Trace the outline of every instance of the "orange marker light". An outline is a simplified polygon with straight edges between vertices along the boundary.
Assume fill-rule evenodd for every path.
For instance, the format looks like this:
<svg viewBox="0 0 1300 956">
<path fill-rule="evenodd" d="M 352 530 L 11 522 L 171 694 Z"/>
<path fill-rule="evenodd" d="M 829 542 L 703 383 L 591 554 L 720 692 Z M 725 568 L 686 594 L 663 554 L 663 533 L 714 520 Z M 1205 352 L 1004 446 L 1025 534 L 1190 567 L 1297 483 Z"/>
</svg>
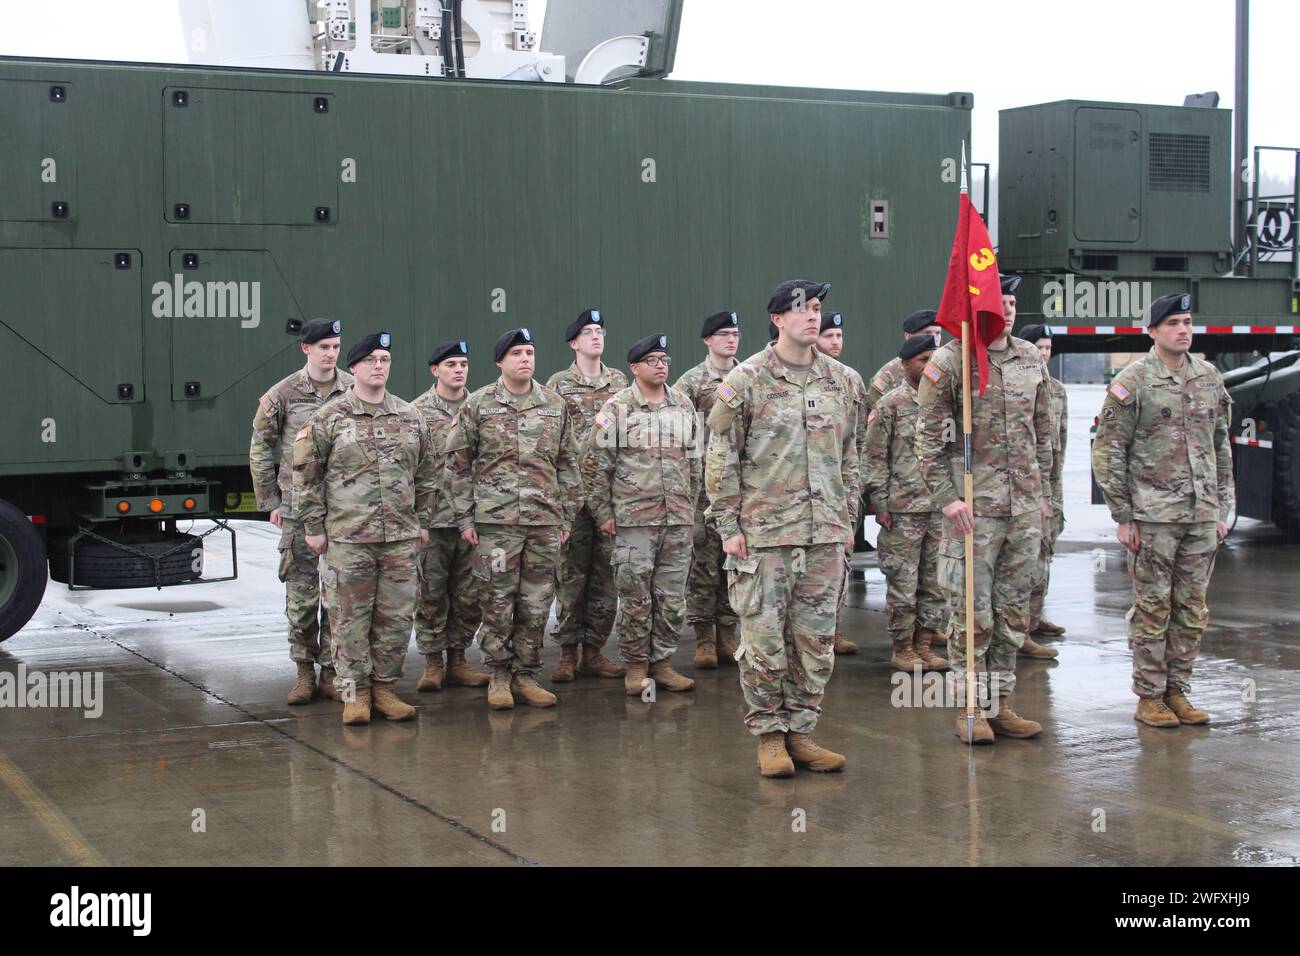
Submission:
<svg viewBox="0 0 1300 956">
<path fill-rule="evenodd" d="M 196 501 L 192 498 L 186 498 L 183 502 L 183 508 L 186 510 L 193 510 L 196 506 Z"/>
<path fill-rule="evenodd" d="M 149 507 L 152 512 L 157 513 L 161 512 L 164 508 L 164 502 L 160 499 L 154 498 L 149 503 Z"/>
<path fill-rule="evenodd" d="M 119 513 L 126 514 L 130 509 L 130 503 L 124 500 L 117 502 L 116 509 Z"/>
</svg>

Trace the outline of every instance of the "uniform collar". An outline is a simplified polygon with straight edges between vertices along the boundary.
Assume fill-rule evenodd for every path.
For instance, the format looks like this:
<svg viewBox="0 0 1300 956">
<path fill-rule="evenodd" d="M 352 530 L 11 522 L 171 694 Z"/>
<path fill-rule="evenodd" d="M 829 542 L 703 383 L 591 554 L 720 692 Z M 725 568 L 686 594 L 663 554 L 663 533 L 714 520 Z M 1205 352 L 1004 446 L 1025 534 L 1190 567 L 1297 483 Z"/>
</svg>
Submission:
<svg viewBox="0 0 1300 956">
<path fill-rule="evenodd" d="M 594 387 L 606 386 L 610 384 L 610 370 L 602 361 L 600 364 L 600 370 L 598 375 L 594 381 Z M 587 378 L 578 366 L 575 359 L 570 365 L 569 370 L 574 380 L 583 384 L 587 384 L 592 381 Z"/>
<path fill-rule="evenodd" d="M 317 394 L 313 382 L 304 366 L 297 372 L 293 382 L 294 386 L 302 393 L 315 396 Z M 341 393 L 350 387 L 351 381 L 343 378 L 347 373 L 342 372 L 336 367 L 333 381 L 330 386 L 330 395 Z"/>
<path fill-rule="evenodd" d="M 420 398 L 426 402 L 446 411 L 450 411 L 451 407 L 448 400 L 442 397 L 437 391 L 437 383 L 435 382 Z M 462 397 L 462 403 L 468 395 Z"/>
<path fill-rule="evenodd" d="M 639 387 L 639 383 L 634 378 L 630 386 L 637 406 L 644 408 L 649 407 L 649 402 Z M 679 404 L 673 393 L 673 388 L 666 386 L 665 391 L 665 400 L 663 404 L 668 405 L 674 405 Z"/>
<path fill-rule="evenodd" d="M 1157 376 L 1168 379 L 1176 380 L 1179 373 L 1168 367 L 1160 358 L 1153 346 L 1148 352 L 1147 361 L 1155 369 Z M 1201 367 L 1188 352 L 1185 357 L 1186 364 L 1183 370 L 1187 379 L 1198 377 L 1203 373 Z"/>
<path fill-rule="evenodd" d="M 720 370 L 713 366 L 710 360 L 706 357 L 701 366 L 705 376 L 706 380 L 722 380 L 739 364 L 734 358 L 731 368 L 724 370 Z"/>
<path fill-rule="evenodd" d="M 790 371 L 776 352 L 775 343 L 770 342 L 763 353 L 769 371 L 775 377 L 783 378 L 795 384 L 800 384 L 790 377 Z M 829 358 L 815 348 L 812 349 L 813 360 L 809 368 L 807 381 L 817 378 L 830 378 Z"/>
<path fill-rule="evenodd" d="M 526 395 L 518 396 L 513 394 L 506 388 L 503 377 L 498 379 L 493 386 L 493 398 L 501 403 L 506 404 L 521 410 L 545 403 L 540 391 L 540 387 L 535 379 L 530 380 L 530 390 Z"/>
<path fill-rule="evenodd" d="M 353 388 L 349 387 L 345 394 L 345 399 L 354 413 L 372 415 L 371 407 L 361 400 Z M 379 406 L 385 415 L 397 414 L 396 398 L 391 391 L 386 389 L 383 402 Z"/>
</svg>

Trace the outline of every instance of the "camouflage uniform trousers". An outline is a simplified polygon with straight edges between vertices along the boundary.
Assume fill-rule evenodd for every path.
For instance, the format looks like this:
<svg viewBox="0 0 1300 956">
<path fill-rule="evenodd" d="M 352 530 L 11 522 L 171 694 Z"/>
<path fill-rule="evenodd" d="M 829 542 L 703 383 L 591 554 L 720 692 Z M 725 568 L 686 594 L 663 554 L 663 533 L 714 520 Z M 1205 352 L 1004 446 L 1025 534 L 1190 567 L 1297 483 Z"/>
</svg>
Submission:
<svg viewBox="0 0 1300 956">
<path fill-rule="evenodd" d="M 887 628 L 893 641 L 912 638 L 916 626 L 942 633 L 948 622 L 947 598 L 939 582 L 938 564 L 943 535 L 943 513 L 935 512 L 891 513 L 892 529 L 881 528 L 878 537 L 878 554 L 879 566 L 887 581 L 886 608 Z"/>
<path fill-rule="evenodd" d="M 976 516 L 974 534 L 975 584 L 974 667 L 979 685 L 978 698 L 983 700 L 990 690 L 986 682 L 991 678 L 996 682 L 996 693 L 1003 698 L 1014 690 L 1016 654 L 1025 641 L 1029 624 L 1029 598 L 1041 572 L 1042 518 L 1037 510 L 1007 517 Z M 963 698 L 967 670 L 966 649 L 965 576 L 964 539 L 946 520 L 938 564 L 939 581 L 948 598 L 950 612 L 947 649 L 953 677 Z"/>
<path fill-rule="evenodd" d="M 1140 542 L 1139 553 L 1128 552 L 1128 562 L 1133 584 L 1133 606 L 1130 612 L 1128 634 L 1133 656 L 1133 690 L 1138 697 L 1159 700 L 1169 688 L 1188 693 L 1194 663 L 1209 614 L 1205 599 L 1218 548 L 1216 522 L 1160 523 L 1137 521 Z"/>
<path fill-rule="evenodd" d="M 820 713 L 823 695 L 834 666 L 834 630 L 837 607 L 844 580 L 845 557 L 842 544 L 748 548 L 748 561 L 729 560 L 730 600 L 740 619 L 740 646 L 737 655 L 741 686 L 747 709 L 744 723 L 752 734 L 792 731 L 811 734 Z"/>
<path fill-rule="evenodd" d="M 480 524 L 476 526 L 479 541 L 475 555 L 474 572 L 477 578 L 482 620 L 480 646 L 488 666 L 509 666 L 512 673 L 535 677 L 541 670 L 540 655 L 544 632 L 555 591 L 555 581 L 561 546 L 559 525 L 540 526 Z"/>
<path fill-rule="evenodd" d="M 362 543 L 330 542 L 326 551 L 323 578 L 334 623 L 335 687 L 343 692 L 350 681 L 354 687 L 367 687 L 373 680 L 387 682 L 399 678 L 409 643 L 419 587 L 418 538 L 382 543 Z"/>
<path fill-rule="evenodd" d="M 286 613 L 291 660 L 302 663 L 316 662 L 323 667 L 333 666 L 333 652 L 330 631 L 330 617 L 326 604 L 321 598 L 320 558 L 305 542 L 306 528 L 296 521 L 283 520 L 279 545 L 280 559 L 277 575 L 286 588 Z"/>
<path fill-rule="evenodd" d="M 457 528 L 437 528 L 431 530 L 429 544 L 420 554 L 422 581 L 415 617 L 416 650 L 423 655 L 437 654 L 450 649 L 464 650 L 471 644 L 481 619 L 477 590 L 478 582 L 474 575 L 474 547 L 462 538 Z"/>
<path fill-rule="evenodd" d="M 1051 564 L 1054 555 L 1055 545 L 1064 527 L 1064 513 L 1054 507 L 1052 516 L 1044 521 L 1042 545 L 1042 580 L 1033 590 L 1030 601 L 1030 629 L 1035 629 L 1041 620 L 1045 597 L 1049 587 Z"/>
<path fill-rule="evenodd" d="M 739 621 L 730 603 L 727 591 L 727 578 L 723 570 L 724 558 L 721 539 L 715 527 L 705 521 L 704 505 L 702 500 L 697 508 L 693 533 L 693 553 L 687 581 L 687 600 L 686 621 L 692 625 L 712 625 L 733 626 Z"/>
<path fill-rule="evenodd" d="M 680 640 L 685 614 L 685 589 L 691 561 L 693 528 L 683 525 L 672 526 L 618 527 L 613 549 L 614 578 L 620 604 L 618 628 L 620 657 L 627 662 L 652 663 L 671 658 Z"/>
<path fill-rule="evenodd" d="M 598 649 L 605 645 L 613 629 L 617 606 L 611 559 L 611 538 L 600 531 L 588 509 L 584 505 L 575 518 L 569 540 L 563 549 L 556 589 L 557 621 L 553 634 L 556 643 L 562 646 L 584 643 Z"/>
</svg>

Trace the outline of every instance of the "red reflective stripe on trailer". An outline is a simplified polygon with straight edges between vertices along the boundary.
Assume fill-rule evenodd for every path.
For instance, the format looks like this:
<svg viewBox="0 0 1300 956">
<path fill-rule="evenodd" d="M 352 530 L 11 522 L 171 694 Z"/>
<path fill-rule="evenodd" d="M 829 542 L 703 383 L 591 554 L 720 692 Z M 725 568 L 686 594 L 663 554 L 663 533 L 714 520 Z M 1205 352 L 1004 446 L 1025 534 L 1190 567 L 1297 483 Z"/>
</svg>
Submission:
<svg viewBox="0 0 1300 956">
<path fill-rule="evenodd" d="M 43 515 L 33 515 L 29 516 L 31 523 L 38 525 L 44 525 L 46 522 L 46 516 L 42 514 Z"/>
<path fill-rule="evenodd" d="M 1194 328 L 1194 333 L 1199 334 L 1233 334 L 1235 329 L 1231 326 L 1208 326 L 1200 328 Z"/>
<path fill-rule="evenodd" d="M 1272 440 L 1250 439 L 1244 438 L 1240 436 L 1232 436 L 1231 441 L 1236 444 L 1253 447 L 1268 448 L 1273 448 Z"/>
</svg>

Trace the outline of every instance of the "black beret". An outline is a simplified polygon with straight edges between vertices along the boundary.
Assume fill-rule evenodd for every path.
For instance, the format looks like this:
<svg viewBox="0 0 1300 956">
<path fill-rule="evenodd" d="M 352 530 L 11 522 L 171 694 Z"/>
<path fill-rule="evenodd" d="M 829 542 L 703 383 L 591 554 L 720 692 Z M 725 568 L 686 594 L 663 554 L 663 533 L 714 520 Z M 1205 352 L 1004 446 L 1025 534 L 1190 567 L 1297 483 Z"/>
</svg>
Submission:
<svg viewBox="0 0 1300 956">
<path fill-rule="evenodd" d="M 584 311 L 572 322 L 565 329 L 565 341 L 570 342 L 577 338 L 583 329 L 588 325 L 597 325 L 604 328 L 604 321 L 598 309 L 589 309 Z"/>
<path fill-rule="evenodd" d="M 306 322 L 302 327 L 299 333 L 299 338 L 302 343 L 311 344 L 326 338 L 341 336 L 342 326 L 341 321 L 318 318 Z"/>
<path fill-rule="evenodd" d="M 468 357 L 467 343 L 462 340 L 444 342 L 436 346 L 430 356 L 428 362 L 430 366 L 435 365 L 450 357 Z"/>
<path fill-rule="evenodd" d="M 821 321 L 820 332 L 824 332 L 830 329 L 842 329 L 843 323 L 843 316 L 841 312 L 823 312 Z"/>
<path fill-rule="evenodd" d="M 1050 326 L 1043 324 L 1032 324 L 1023 327 L 1016 335 L 1023 340 L 1032 343 L 1036 343 L 1039 339 L 1052 337 Z"/>
<path fill-rule="evenodd" d="M 494 362 L 502 361 L 509 349 L 517 345 L 532 345 L 533 341 L 530 331 L 526 328 L 510 329 L 498 339 L 494 348 Z"/>
<path fill-rule="evenodd" d="M 1001 287 L 1001 291 L 1003 295 L 1015 296 L 1023 278 L 1016 275 L 1003 275 L 1000 277 Z"/>
<path fill-rule="evenodd" d="M 920 309 L 912 312 L 905 319 L 902 325 L 903 331 L 909 335 L 918 333 L 928 327 L 936 324 L 937 312 L 932 309 Z"/>
<path fill-rule="evenodd" d="M 1171 293 L 1159 297 L 1151 303 L 1147 325 L 1148 329 L 1153 328 L 1166 318 L 1171 315 L 1191 312 L 1191 295 L 1187 293 Z"/>
<path fill-rule="evenodd" d="M 906 360 L 912 358 L 926 351 L 932 351 L 936 348 L 934 335 L 930 333 L 910 335 L 904 342 L 898 353 L 899 359 Z"/>
<path fill-rule="evenodd" d="M 356 343 L 349 350 L 346 361 L 347 367 L 351 368 L 377 349 L 390 350 L 391 346 L 391 335 L 387 332 L 379 332 L 367 336 Z"/>
<path fill-rule="evenodd" d="M 792 310 L 801 289 L 804 302 L 816 298 L 824 302 L 829 291 L 831 283 L 820 283 L 807 280 L 798 279 L 784 281 L 777 286 L 768 302 L 768 314 L 780 314 Z"/>
<path fill-rule="evenodd" d="M 662 352 L 666 354 L 670 352 L 667 334 L 654 333 L 636 342 L 629 350 L 627 354 L 627 362 L 632 363 L 638 362 L 651 352 Z"/>
<path fill-rule="evenodd" d="M 701 338 L 706 338 L 722 329 L 738 328 L 738 317 L 734 311 L 720 311 L 714 313 L 706 318 L 703 323 L 701 333 Z"/>
</svg>

